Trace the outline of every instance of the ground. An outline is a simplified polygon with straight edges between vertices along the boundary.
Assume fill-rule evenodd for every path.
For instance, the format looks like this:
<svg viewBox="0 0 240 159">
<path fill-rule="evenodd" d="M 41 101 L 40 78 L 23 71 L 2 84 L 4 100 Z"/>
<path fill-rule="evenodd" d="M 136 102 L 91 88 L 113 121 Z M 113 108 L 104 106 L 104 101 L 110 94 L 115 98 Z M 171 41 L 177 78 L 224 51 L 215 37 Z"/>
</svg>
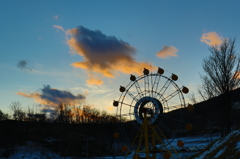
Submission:
<svg viewBox="0 0 240 159">
<path fill-rule="evenodd" d="M 179 155 L 183 159 L 214 159 L 221 158 L 240 159 L 240 130 L 233 130 L 229 135 L 224 138 L 220 138 L 220 134 L 213 134 L 211 138 L 208 134 L 200 135 L 199 136 L 185 137 L 176 139 L 172 142 L 172 146 L 176 149 Z M 7 159 L 65 159 L 76 159 L 73 157 L 61 157 L 58 155 L 52 153 L 45 148 L 41 147 L 37 144 L 32 142 L 27 142 L 27 144 L 23 146 L 15 147 L 14 153 Z M 177 143 L 178 139 L 184 141 L 184 147 L 182 148 L 177 147 Z M 107 156 L 105 157 L 95 157 L 95 159 L 113 159 L 113 156 Z M 164 155 L 158 154 L 156 159 L 162 159 Z M 125 159 L 131 159 L 134 153 L 132 153 Z M 120 159 L 124 158 L 124 156 L 116 156 L 115 159 Z M 175 158 L 178 158 L 176 154 L 173 154 Z M 0 157 L 2 159 L 5 157 Z M 144 154 L 140 154 L 140 156 L 142 155 Z"/>
</svg>

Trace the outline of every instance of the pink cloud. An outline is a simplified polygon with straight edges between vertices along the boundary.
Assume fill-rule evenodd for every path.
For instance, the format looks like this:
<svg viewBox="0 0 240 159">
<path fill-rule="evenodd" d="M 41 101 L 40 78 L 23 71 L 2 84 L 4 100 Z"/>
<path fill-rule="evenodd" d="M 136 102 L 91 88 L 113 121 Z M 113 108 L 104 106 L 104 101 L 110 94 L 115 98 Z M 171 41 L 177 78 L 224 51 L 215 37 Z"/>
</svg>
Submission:
<svg viewBox="0 0 240 159">
<path fill-rule="evenodd" d="M 219 36 L 216 32 L 207 32 L 209 33 L 204 33 L 201 38 L 200 41 L 206 43 L 206 44 L 211 46 L 215 45 L 219 45 L 223 42 L 224 38 Z"/>
<path fill-rule="evenodd" d="M 172 56 L 173 57 L 177 57 L 176 51 L 177 53 L 178 49 L 173 46 L 163 46 L 162 50 L 160 50 L 157 54 L 156 52 L 156 56 L 160 57 L 161 58 L 168 58 Z"/>
<path fill-rule="evenodd" d="M 123 40 L 118 39 L 114 36 L 108 36 L 104 34 L 98 30 L 93 31 L 82 26 L 65 31 L 61 26 L 53 26 L 56 28 L 64 31 L 67 37 L 67 43 L 70 47 L 71 53 L 77 54 L 83 58 L 81 61 L 75 62 L 71 64 L 74 67 L 86 70 L 87 76 L 90 78 L 86 81 L 90 84 L 101 85 L 103 82 L 102 78 L 105 77 L 109 78 L 113 78 L 121 73 L 127 74 L 136 73 L 141 74 L 144 67 L 145 68 L 155 68 L 152 65 L 144 62 L 140 62 L 136 61 L 135 57 L 136 53 L 136 49 Z"/>
<path fill-rule="evenodd" d="M 53 107 L 57 107 L 60 103 L 71 104 L 78 104 L 80 100 L 81 101 L 85 100 L 85 96 L 81 94 L 79 94 L 75 95 L 68 91 L 55 89 L 50 87 L 49 85 L 45 85 L 41 90 L 41 93 L 37 92 L 31 93 L 30 94 L 22 92 L 17 92 L 18 95 L 25 97 L 34 99 L 34 101 L 40 104 L 41 104 Z"/>
</svg>

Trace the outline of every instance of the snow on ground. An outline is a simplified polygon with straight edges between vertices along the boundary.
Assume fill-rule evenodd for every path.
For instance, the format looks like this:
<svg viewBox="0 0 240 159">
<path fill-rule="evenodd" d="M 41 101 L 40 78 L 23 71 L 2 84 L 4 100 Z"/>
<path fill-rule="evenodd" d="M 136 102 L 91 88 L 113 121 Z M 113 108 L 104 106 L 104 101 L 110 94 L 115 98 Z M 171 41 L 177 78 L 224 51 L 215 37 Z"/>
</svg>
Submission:
<svg viewBox="0 0 240 159">
<path fill-rule="evenodd" d="M 234 130 L 236 131 L 232 131 L 229 135 L 224 138 L 217 141 L 208 149 L 204 152 L 198 156 L 193 159 L 204 159 L 209 158 L 211 157 L 212 159 L 217 158 L 223 158 L 224 155 L 224 158 L 229 157 L 236 157 L 240 158 L 240 131 L 238 130 Z M 229 153 L 230 152 L 232 153 Z"/>
<path fill-rule="evenodd" d="M 238 139 L 235 144 L 234 150 L 235 150 L 237 155 L 240 154 L 240 130 L 236 130 L 231 132 L 228 136 L 223 139 L 220 139 L 220 134 L 215 134 L 210 140 L 209 135 L 198 136 L 194 137 L 186 137 L 175 139 L 171 144 L 177 151 L 179 155 L 182 159 L 184 159 L 193 155 L 197 153 L 202 149 L 205 149 L 211 142 L 212 141 L 216 141 L 213 145 L 204 152 L 198 156 L 193 159 L 203 159 L 207 158 L 209 154 L 213 152 L 215 153 L 213 157 L 214 158 L 218 158 L 229 149 L 225 146 L 223 144 L 229 142 L 229 140 L 233 138 L 234 137 Z M 28 144 L 24 146 L 20 146 L 16 148 L 16 151 L 7 159 L 48 159 L 71 159 L 75 157 L 60 157 L 59 155 L 55 154 L 52 153 L 45 148 L 37 145 L 36 143 L 28 142 Z M 93 159 L 122 159 L 126 157 L 124 156 L 120 156 L 112 157 L 114 156 L 109 156 L 107 157 L 96 157 Z M 183 148 L 181 148 L 177 147 L 177 141 L 181 139 L 185 143 Z M 161 159 L 163 158 L 162 154 L 157 154 L 157 159 Z M 128 155 L 126 159 L 131 159 L 134 154 L 133 152 L 132 154 Z M 173 154 L 174 158 L 178 159 L 178 156 L 175 154 Z M 140 154 L 140 156 L 144 156 L 144 154 Z M 0 157 L 0 159 L 6 159 L 1 157 Z M 218 148 L 221 146 L 221 149 Z M 240 159 L 240 155 L 239 158 Z"/>
<path fill-rule="evenodd" d="M 183 159 L 195 154 L 200 150 L 205 148 L 210 142 L 211 140 L 208 135 L 202 135 L 204 136 L 187 137 L 179 138 L 174 140 L 171 144 L 178 152 L 178 153 Z M 36 144 L 28 141 L 28 144 L 24 146 L 15 148 L 17 149 L 8 159 L 58 159 L 70 159 L 75 157 L 61 157 L 58 155 L 50 152 L 45 148 L 34 145 Z M 120 156 L 112 157 L 114 156 L 110 156 L 108 157 L 94 157 L 94 159 L 122 159 L 126 157 L 124 156 Z M 183 148 L 178 148 L 177 145 L 177 140 L 181 140 L 185 143 Z M 216 134 L 212 137 L 212 141 L 216 140 L 220 138 L 220 134 Z M 157 159 L 161 159 L 163 158 L 162 154 L 157 154 Z M 133 152 L 132 154 L 128 155 L 126 159 L 131 159 L 134 154 Z M 178 159 L 177 155 L 174 154 L 175 158 Z M 238 144 L 239 149 L 240 148 L 240 144 Z M 216 142 L 217 145 L 220 142 Z M 1 159 L 6 159 L 4 158 L 0 158 Z M 141 155 L 144 156 L 144 154 Z"/>
<path fill-rule="evenodd" d="M 60 156 L 56 154 L 54 154 L 47 150 L 46 148 L 42 147 L 41 147 L 37 144 L 33 142 L 27 142 L 27 144 L 23 146 L 14 147 L 14 151 L 10 149 L 9 152 L 13 152 L 10 157 L 5 157 L 8 159 L 48 159 L 59 158 Z M 4 157 L 0 157 L 0 159 L 4 159 L 6 158 Z"/>
<path fill-rule="evenodd" d="M 236 149 L 240 149 L 240 140 L 237 142 Z"/>
<path fill-rule="evenodd" d="M 224 148 L 217 152 L 217 154 L 213 157 L 215 158 L 219 158 L 220 157 L 222 153 L 226 151 L 227 147 L 224 147 Z"/>
<path fill-rule="evenodd" d="M 180 159 L 185 159 L 195 154 L 206 147 L 208 145 L 212 142 L 210 141 L 215 141 L 220 138 L 220 134 L 214 134 L 211 139 L 209 136 L 210 135 L 206 135 L 191 137 L 185 137 L 176 139 L 170 144 L 178 151 L 178 155 L 182 158 Z M 124 159 L 125 157 L 126 156 L 118 156 L 116 157 L 104 157 L 94 158 L 97 159 Z M 181 148 L 177 147 L 177 144 L 178 140 L 182 140 L 185 143 L 183 148 Z M 163 156 L 163 154 L 157 154 L 157 159 L 164 159 Z M 126 157 L 126 158 L 127 159 L 132 159 L 134 153 L 131 154 Z M 175 154 L 173 154 L 174 158 L 177 159 L 178 159 L 178 156 Z M 144 154 L 138 154 L 142 157 L 144 157 Z M 168 148 L 170 148 L 169 146 Z"/>
</svg>

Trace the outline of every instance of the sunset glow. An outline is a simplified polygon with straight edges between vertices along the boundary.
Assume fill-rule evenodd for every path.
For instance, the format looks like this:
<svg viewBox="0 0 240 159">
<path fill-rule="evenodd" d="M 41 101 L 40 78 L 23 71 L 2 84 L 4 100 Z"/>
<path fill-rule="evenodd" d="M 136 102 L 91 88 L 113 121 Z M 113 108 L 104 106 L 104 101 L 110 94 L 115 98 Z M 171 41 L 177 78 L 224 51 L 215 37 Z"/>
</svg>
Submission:
<svg viewBox="0 0 240 159">
<path fill-rule="evenodd" d="M 0 110 L 9 113 L 9 105 L 15 101 L 19 101 L 24 108 L 39 103 L 41 109 L 53 109 L 61 103 L 68 103 L 72 105 L 88 106 L 113 113 L 117 110 L 112 105 L 112 101 L 120 97 L 119 87 L 127 85 L 130 81 L 130 75 L 141 76 L 145 67 L 152 73 L 156 73 L 159 66 L 165 70 L 164 75 L 176 74 L 183 85 L 189 88 L 190 94 L 194 93 L 198 99 L 197 89 L 201 82 L 199 74 L 203 73 L 202 60 L 210 54 L 209 47 L 213 45 L 218 45 L 222 43 L 224 38 L 236 37 L 236 51 L 240 50 L 238 39 L 240 35 L 239 9 L 240 1 L 215 3 L 211 1 L 188 2 L 176 1 L 172 2 L 168 1 L 123 1 L 76 1 L 71 3 L 56 1 L 20 1 L 0 1 L 0 8 L 2 24 L 0 27 L 2 31 L 0 53 L 1 51 L 0 66 L 1 75 Z M 186 98 L 188 102 L 188 94 Z"/>
</svg>

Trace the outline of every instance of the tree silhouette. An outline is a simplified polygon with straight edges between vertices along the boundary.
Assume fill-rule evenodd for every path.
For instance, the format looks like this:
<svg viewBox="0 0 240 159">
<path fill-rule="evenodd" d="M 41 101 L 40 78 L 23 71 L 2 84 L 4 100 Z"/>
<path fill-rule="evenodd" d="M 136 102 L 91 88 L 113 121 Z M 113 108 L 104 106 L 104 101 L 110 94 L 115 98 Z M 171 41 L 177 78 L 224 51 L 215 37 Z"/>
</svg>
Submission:
<svg viewBox="0 0 240 159">
<path fill-rule="evenodd" d="M 63 123 L 67 123 L 69 124 L 73 122 L 73 115 L 72 106 L 68 104 L 64 103 L 60 103 L 56 109 L 57 110 L 55 110 L 58 116 L 57 119 L 58 122 Z"/>
<path fill-rule="evenodd" d="M 221 107 L 222 113 L 222 128 L 221 133 L 222 137 L 226 136 L 230 132 L 231 128 L 231 121 L 232 101 L 232 97 L 230 92 L 235 89 L 239 88 L 240 80 L 240 59 L 239 55 L 235 52 L 235 39 L 231 39 L 225 38 L 222 43 L 218 47 L 217 45 L 213 46 L 209 49 L 211 53 L 209 57 L 204 59 L 202 65 L 205 75 L 201 75 L 202 80 L 202 84 L 199 90 L 198 90 L 203 99 L 205 100 L 221 95 L 223 96 L 223 102 Z"/>
<path fill-rule="evenodd" d="M 12 102 L 10 106 L 10 109 L 13 113 L 13 118 L 14 120 L 23 121 L 25 119 L 26 115 L 26 114 L 22 108 L 21 105 L 21 103 L 17 101 L 13 102 Z"/>
<path fill-rule="evenodd" d="M 0 122 L 1 120 L 5 120 L 9 119 L 9 115 L 4 113 L 0 110 Z"/>
</svg>

